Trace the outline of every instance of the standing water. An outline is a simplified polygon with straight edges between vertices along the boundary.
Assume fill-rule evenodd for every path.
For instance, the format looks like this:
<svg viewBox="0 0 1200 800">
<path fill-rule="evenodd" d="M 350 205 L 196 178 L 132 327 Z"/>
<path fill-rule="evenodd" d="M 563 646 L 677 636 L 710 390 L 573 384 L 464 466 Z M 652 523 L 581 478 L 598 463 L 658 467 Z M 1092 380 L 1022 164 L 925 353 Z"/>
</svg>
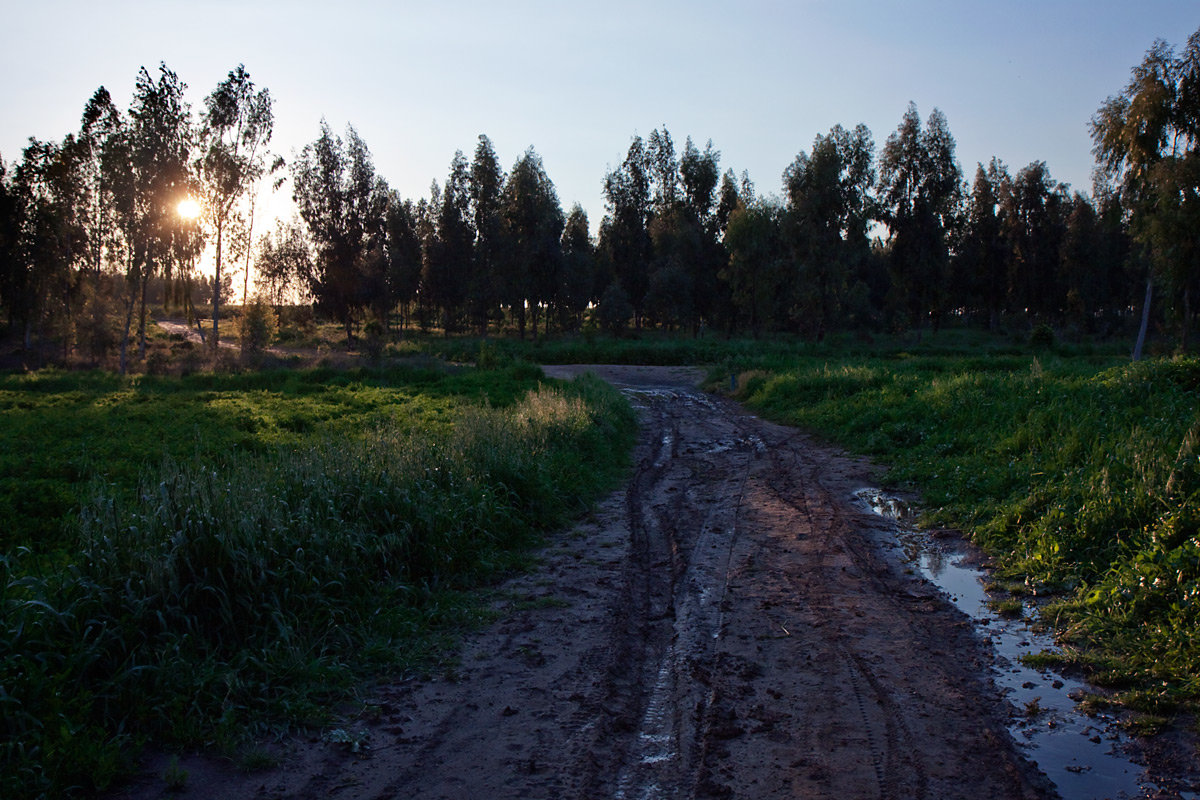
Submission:
<svg viewBox="0 0 1200 800">
<path fill-rule="evenodd" d="M 896 552 L 900 559 L 938 587 L 963 612 L 973 619 L 979 635 L 992 645 L 995 655 L 994 678 L 1017 711 L 1009 725 L 1010 734 L 1053 783 L 1064 800 L 1094 800 L 1144 797 L 1155 793 L 1160 788 L 1144 777 L 1144 769 L 1125 756 L 1127 740 L 1112 715 L 1089 716 L 1077 710 L 1074 698 L 1091 691 L 1084 683 L 1024 665 L 1020 659 L 1027 654 L 1058 650 L 1052 636 L 1032 629 L 1030 616 L 1036 609 L 1025 607 L 1021 616 L 1005 617 L 993 612 L 984 588 L 984 572 L 965 563 L 962 553 L 947 553 L 932 537 L 910 524 L 906 503 L 869 487 L 854 494 L 874 512 L 895 522 L 890 536 L 881 543 Z"/>
</svg>

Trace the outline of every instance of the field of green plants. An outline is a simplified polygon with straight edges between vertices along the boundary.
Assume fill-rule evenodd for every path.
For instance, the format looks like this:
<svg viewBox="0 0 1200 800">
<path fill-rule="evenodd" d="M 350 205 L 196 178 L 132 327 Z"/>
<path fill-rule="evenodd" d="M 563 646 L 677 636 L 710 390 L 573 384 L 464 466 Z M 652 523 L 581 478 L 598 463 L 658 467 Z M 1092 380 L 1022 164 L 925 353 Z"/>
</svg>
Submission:
<svg viewBox="0 0 1200 800">
<path fill-rule="evenodd" d="M 381 669 L 419 668 L 440 651 L 440 641 L 482 614 L 469 590 L 518 566 L 539 534 L 581 512 L 622 474 L 635 427 L 628 404 L 606 385 L 583 379 L 561 387 L 540 386 L 540 369 L 516 364 L 493 370 L 414 369 L 300 370 L 162 377 L 50 372 L 0 377 L 0 704 L 0 797 L 58 796 L 105 786 L 124 771 L 142 743 L 207 744 L 235 753 L 253 736 L 280 725 L 321 724 L 362 679 Z"/>
<path fill-rule="evenodd" d="M 1054 598 L 1041 615 L 1058 628 L 1068 646 L 1065 661 L 1081 666 L 1100 685 L 1117 689 L 1120 703 L 1151 715 L 1166 715 L 1183 706 L 1195 708 L 1200 695 L 1200 359 L 1168 358 L 1132 363 L 1126 358 L 1054 354 L 924 355 L 894 352 L 881 356 L 844 359 L 796 358 L 788 368 L 748 370 L 740 374 L 736 395 L 765 416 L 815 431 L 888 467 L 888 480 L 897 487 L 920 492 L 929 524 L 961 528 L 996 558 L 998 584 L 1019 595 L 1034 593 Z"/>
<path fill-rule="evenodd" d="M 425 367 L 299 368 L 168 376 L 49 372 L 0 376 L 0 707 L 3 711 L 0 796 L 29 797 L 102 787 L 126 770 L 141 744 L 207 744 L 237 755 L 255 735 L 286 725 L 320 725 L 371 673 L 431 665 L 452 635 L 482 614 L 473 589 L 523 564 L 537 535 L 568 520 L 620 479 L 635 428 L 631 410 L 615 392 L 594 380 L 547 388 L 530 361 L 709 365 L 711 388 L 732 394 L 765 416 L 807 429 L 885 465 L 891 486 L 920 494 L 929 524 L 960 528 L 995 556 L 997 585 L 1018 596 L 1039 595 L 1043 618 L 1057 627 L 1068 646 L 1058 661 L 1079 666 L 1150 723 L 1200 706 L 1200 359 L 1164 357 L 1131 364 L 1121 348 L 1040 344 L 950 330 L 924 339 L 742 340 L 651 335 L 619 339 L 580 337 L 529 342 L 433 337 L 388 346 Z"/>
</svg>

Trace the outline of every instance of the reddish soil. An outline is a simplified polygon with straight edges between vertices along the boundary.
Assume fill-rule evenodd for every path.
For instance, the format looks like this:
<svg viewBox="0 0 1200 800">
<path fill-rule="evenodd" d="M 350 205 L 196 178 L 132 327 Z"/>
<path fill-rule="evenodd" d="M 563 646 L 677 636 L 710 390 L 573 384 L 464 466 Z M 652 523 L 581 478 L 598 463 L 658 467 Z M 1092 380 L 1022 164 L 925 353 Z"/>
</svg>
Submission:
<svg viewBox="0 0 1200 800">
<path fill-rule="evenodd" d="M 458 667 L 437 679 L 385 682 L 374 694 L 378 718 L 346 723 L 365 744 L 359 753 L 323 738 L 283 744 L 280 767 L 248 774 L 208 757 L 183 756 L 178 765 L 188 772 L 188 798 L 897 798 L 1032 798 L 1054 796 L 1044 779 L 1014 748 L 1003 721 L 1008 708 L 987 676 L 988 655 L 964 616 L 874 545 L 882 521 L 857 505 L 851 492 L 872 482 L 868 465 L 815 443 L 794 430 L 764 422 L 733 403 L 694 391 L 696 371 L 663 368 L 594 367 L 600 376 L 629 389 L 643 421 L 632 480 L 578 526 L 557 536 L 544 551 L 539 569 L 504 586 L 501 621 L 466 638 Z M 121 797 L 143 799 L 163 797 L 166 760 L 160 756 Z M 553 367 L 547 373 L 566 377 L 584 368 Z"/>
</svg>

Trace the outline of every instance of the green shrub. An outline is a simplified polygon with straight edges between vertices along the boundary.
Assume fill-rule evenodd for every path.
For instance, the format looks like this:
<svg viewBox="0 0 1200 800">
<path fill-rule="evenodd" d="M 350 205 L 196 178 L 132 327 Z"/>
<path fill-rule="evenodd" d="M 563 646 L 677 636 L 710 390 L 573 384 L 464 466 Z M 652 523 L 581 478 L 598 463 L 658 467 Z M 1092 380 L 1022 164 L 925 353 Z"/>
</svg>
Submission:
<svg viewBox="0 0 1200 800">
<path fill-rule="evenodd" d="M 1050 349 L 1054 346 L 1056 339 L 1053 329 L 1048 325 L 1043 323 L 1036 326 L 1032 331 L 1030 335 L 1030 346 L 1037 350 L 1046 350 Z"/>
<path fill-rule="evenodd" d="M 261 353 L 274 341 L 279 329 L 279 320 L 276 311 L 262 297 L 256 297 L 244 307 L 242 314 L 237 322 L 239 339 L 243 354 L 254 354 Z"/>
</svg>

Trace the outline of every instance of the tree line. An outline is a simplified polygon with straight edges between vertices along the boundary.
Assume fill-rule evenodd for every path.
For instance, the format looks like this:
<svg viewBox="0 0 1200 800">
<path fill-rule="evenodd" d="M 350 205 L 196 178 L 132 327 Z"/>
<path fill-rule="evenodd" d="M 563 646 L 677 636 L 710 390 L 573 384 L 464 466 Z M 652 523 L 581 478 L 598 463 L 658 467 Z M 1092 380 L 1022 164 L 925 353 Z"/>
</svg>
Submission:
<svg viewBox="0 0 1200 800">
<path fill-rule="evenodd" d="M 197 118 L 184 100 L 185 84 L 165 66 L 139 72 L 129 111 L 118 110 L 103 87 L 85 105 L 80 129 L 57 143 L 31 140 L 18 163 L 0 163 L 0 304 L 27 349 L 37 346 L 101 354 L 117 349 L 124 370 L 134 341 L 144 354 L 148 285 L 161 280 L 164 299 L 193 317 L 198 257 L 208 247 L 216 272 L 207 296 L 212 305 L 210 341 L 220 336 L 221 307 L 231 293 L 230 272 L 241 272 L 245 298 L 254 261 L 257 291 L 279 305 L 300 298 L 345 327 L 347 339 L 417 326 L 452 333 L 510 330 L 521 338 L 594 326 L 617 334 L 631 327 L 762 335 L 784 332 L 819 340 L 833 331 L 933 330 L 950 320 L 992 329 L 1045 323 L 1099 336 L 1125 331 L 1140 314 L 1141 328 L 1169 325 L 1181 349 L 1188 346 L 1200 273 L 1200 30 L 1181 51 L 1157 41 L 1121 91 L 1104 102 L 1090 122 L 1098 173 L 1090 196 L 1055 180 L 1042 160 L 1014 171 L 995 158 L 965 179 L 947 118 L 936 108 L 924 120 L 912 103 L 879 149 L 864 125 L 821 133 L 782 173 L 782 194 L 759 195 L 748 174 L 724 170 L 711 140 L 701 148 L 689 136 L 680 149 L 666 127 L 633 137 L 623 160 L 602 177 L 606 211 L 594 238 L 581 205 L 565 212 L 540 156 L 531 146 L 505 171 L 488 136 L 480 136 L 470 160 L 460 150 L 426 198 L 404 199 L 375 170 L 369 148 L 352 126 L 339 136 L 322 120 L 319 136 L 286 164 L 268 151 L 273 121 L 272 99 L 239 64 L 207 97 Z M 278 187 L 288 176 L 298 215 L 254 239 L 253 208 L 259 187 Z M 197 197 L 200 216 L 183 217 L 178 203 Z"/>
</svg>

